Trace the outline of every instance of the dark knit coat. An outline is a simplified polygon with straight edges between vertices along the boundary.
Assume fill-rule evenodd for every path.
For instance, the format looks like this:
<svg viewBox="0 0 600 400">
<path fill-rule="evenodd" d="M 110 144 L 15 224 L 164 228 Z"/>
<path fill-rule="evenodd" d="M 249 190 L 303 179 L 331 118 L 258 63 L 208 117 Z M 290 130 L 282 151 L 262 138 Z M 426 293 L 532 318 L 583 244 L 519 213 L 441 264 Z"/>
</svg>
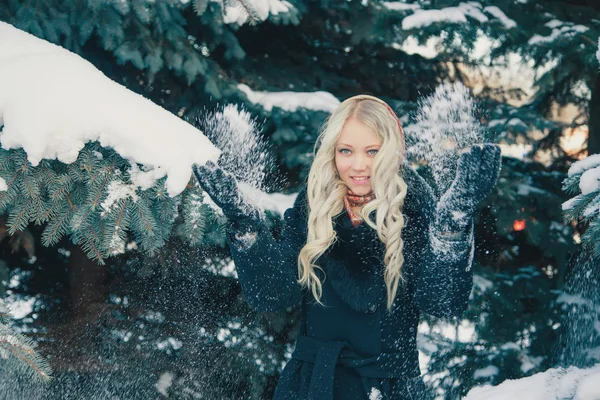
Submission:
<svg viewBox="0 0 600 400">
<path fill-rule="evenodd" d="M 404 262 L 402 270 L 406 282 L 400 284 L 390 313 L 386 308 L 387 295 L 383 276 L 385 247 L 378 238 L 376 232 L 365 223 L 353 228 L 346 209 L 335 217 L 332 223 L 339 239 L 315 262 L 325 271 L 320 276 L 323 287 L 321 300 L 325 306 L 316 303 L 310 292 L 301 288 L 297 282 L 297 257 L 306 240 L 308 208 L 305 189 L 300 192 L 293 207 L 284 212 L 285 225 L 277 241 L 265 226 L 258 223 L 256 241 L 245 247 L 236 237 L 232 229 L 227 235 L 243 292 L 250 305 L 258 311 L 275 311 L 298 305 L 302 307 L 300 329 L 295 351 L 283 370 L 275 394 L 274 399 L 370 399 L 427 399 L 420 375 L 416 342 L 418 320 L 421 311 L 439 317 L 459 316 L 466 308 L 472 285 L 471 265 L 474 246 L 471 226 L 458 238 L 446 239 L 436 229 L 434 216 L 436 203 L 431 189 L 411 167 L 404 166 L 401 171 L 408 188 L 402 212 L 405 217 L 405 225 L 402 231 Z"/>
</svg>

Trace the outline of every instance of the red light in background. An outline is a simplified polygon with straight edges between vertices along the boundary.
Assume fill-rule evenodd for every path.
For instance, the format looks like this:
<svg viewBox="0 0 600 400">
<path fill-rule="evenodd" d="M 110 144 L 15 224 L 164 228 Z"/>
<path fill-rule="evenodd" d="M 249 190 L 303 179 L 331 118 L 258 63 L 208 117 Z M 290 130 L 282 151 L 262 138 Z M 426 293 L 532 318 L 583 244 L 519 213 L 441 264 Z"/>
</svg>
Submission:
<svg viewBox="0 0 600 400">
<path fill-rule="evenodd" d="M 520 219 L 522 220 L 515 220 L 513 224 L 513 230 L 516 231 L 521 231 L 525 229 L 525 227 L 526 223 L 524 219 Z"/>
</svg>

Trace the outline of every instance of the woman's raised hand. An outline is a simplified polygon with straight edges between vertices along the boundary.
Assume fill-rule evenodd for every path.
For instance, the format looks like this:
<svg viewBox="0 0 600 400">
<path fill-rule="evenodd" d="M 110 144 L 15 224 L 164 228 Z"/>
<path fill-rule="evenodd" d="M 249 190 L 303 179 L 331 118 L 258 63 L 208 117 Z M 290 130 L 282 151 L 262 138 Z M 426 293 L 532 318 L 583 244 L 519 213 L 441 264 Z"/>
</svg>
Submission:
<svg viewBox="0 0 600 400">
<path fill-rule="evenodd" d="M 253 208 L 244 201 L 239 192 L 237 181 L 233 174 L 221 168 L 212 161 L 208 161 L 204 166 L 193 165 L 193 171 L 195 176 L 202 188 L 221 209 L 226 217 L 232 220 L 243 220 L 252 216 Z"/>
<path fill-rule="evenodd" d="M 450 187 L 442 196 L 437 206 L 437 226 L 442 231 L 454 231 L 464 229 L 470 222 L 478 204 L 488 196 L 497 182 L 501 167 L 501 161 L 500 146 L 493 144 L 485 144 L 481 147 L 474 146 L 460 155 L 457 166 L 456 175 Z"/>
</svg>

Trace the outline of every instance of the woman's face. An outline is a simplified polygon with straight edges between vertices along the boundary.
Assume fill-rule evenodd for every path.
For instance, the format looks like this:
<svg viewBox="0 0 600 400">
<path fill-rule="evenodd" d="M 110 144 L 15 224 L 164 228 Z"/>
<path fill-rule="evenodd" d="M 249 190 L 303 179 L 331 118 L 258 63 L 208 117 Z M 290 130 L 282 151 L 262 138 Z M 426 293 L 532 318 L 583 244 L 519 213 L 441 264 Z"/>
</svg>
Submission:
<svg viewBox="0 0 600 400">
<path fill-rule="evenodd" d="M 358 195 L 366 195 L 372 190 L 371 181 L 371 168 L 374 158 L 381 146 L 382 142 L 375 133 L 356 118 L 351 117 L 346 122 L 336 143 L 335 150 L 335 161 L 337 170 L 341 179 L 348 187 L 353 192 Z"/>
</svg>

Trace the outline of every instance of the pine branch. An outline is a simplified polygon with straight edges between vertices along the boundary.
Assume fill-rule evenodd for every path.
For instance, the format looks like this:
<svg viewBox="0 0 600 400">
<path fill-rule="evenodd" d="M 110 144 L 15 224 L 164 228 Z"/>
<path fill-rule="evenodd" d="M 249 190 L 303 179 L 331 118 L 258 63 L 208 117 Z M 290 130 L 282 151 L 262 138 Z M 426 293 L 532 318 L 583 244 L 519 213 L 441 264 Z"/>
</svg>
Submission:
<svg viewBox="0 0 600 400">
<path fill-rule="evenodd" d="M 596 217 L 595 219 L 591 221 L 586 231 L 582 237 L 582 243 L 586 248 L 590 249 L 592 256 L 596 261 L 600 261 L 600 218 Z"/>
<path fill-rule="evenodd" d="M 0 213 L 3 213 L 18 196 L 19 190 L 17 183 L 20 174 L 15 166 L 22 156 L 21 149 L 10 151 L 0 150 L 0 155 L 2 158 L 2 164 L 0 168 L 0 171 L 6 183 L 6 190 L 0 192 Z"/>
<path fill-rule="evenodd" d="M 166 180 L 162 177 L 153 188 L 148 191 L 147 190 L 149 203 L 153 205 L 152 210 L 154 218 L 158 224 L 158 229 L 164 238 L 170 236 L 172 226 L 178 215 L 178 206 L 182 199 L 182 194 L 172 198 L 168 195 L 165 184 Z M 145 196 L 146 192 L 140 195 Z"/>
<path fill-rule="evenodd" d="M 32 198 L 40 196 L 40 187 L 38 182 L 35 178 L 31 173 L 31 171 L 27 168 L 22 171 L 20 178 L 17 182 L 20 190 L 25 197 Z"/>
<path fill-rule="evenodd" d="M 76 162 L 68 165 L 67 168 L 67 174 L 72 178 L 74 182 L 84 182 L 85 180 L 85 176 L 83 168 L 80 168 L 79 161 L 79 160 Z"/>
<path fill-rule="evenodd" d="M 87 203 L 87 204 L 78 208 L 74 213 L 73 217 L 71 221 L 71 229 L 73 232 L 86 230 L 92 225 L 94 209 Z"/>
<path fill-rule="evenodd" d="M 72 238 L 74 243 L 80 246 L 85 253 L 87 257 L 93 260 L 96 260 L 100 265 L 104 265 L 104 257 L 109 255 L 104 255 L 100 249 L 100 245 L 102 244 L 102 239 L 97 233 L 95 229 L 83 229 L 79 230 L 74 230 Z"/>
<path fill-rule="evenodd" d="M 31 198 L 28 202 L 26 198 L 20 198 L 13 206 L 8 219 L 7 223 L 9 230 L 10 235 L 14 235 L 18 231 L 23 231 L 27 226 L 29 222 L 29 213 L 31 209 L 32 203 Z"/>
<path fill-rule="evenodd" d="M 66 204 L 62 204 L 60 210 L 55 217 L 51 219 L 42 234 L 42 244 L 45 246 L 51 246 L 57 243 L 61 237 L 68 233 L 69 222 L 73 216 L 73 208 Z"/>
<path fill-rule="evenodd" d="M 33 220 L 36 225 L 40 225 L 45 223 L 49 221 L 49 220 L 53 214 L 54 208 L 51 202 L 45 201 L 40 197 L 33 201 Z"/>
<path fill-rule="evenodd" d="M 563 214 L 566 220 L 582 220 L 589 223 L 587 228 L 581 239 L 583 247 L 589 249 L 593 258 L 600 260 L 600 189 L 596 188 L 588 193 L 578 195 L 571 199 L 567 204 L 569 208 L 564 210 Z M 563 190 L 573 193 L 578 193 L 582 190 L 581 185 L 581 178 L 588 172 L 595 174 L 598 167 L 598 160 L 593 158 L 589 158 L 580 161 L 571 167 L 571 172 L 580 168 L 581 172 L 573 173 L 564 180 L 562 186 Z M 597 179 L 597 174 L 590 177 L 593 180 Z M 588 178 L 586 185 L 590 183 Z"/>
<path fill-rule="evenodd" d="M 161 213 L 159 214 L 160 228 L 160 230 L 164 233 L 162 234 L 167 234 L 171 225 L 172 220 L 173 219 L 168 216 L 169 210 L 169 201 L 167 200 L 163 200 L 162 202 Z"/>
<path fill-rule="evenodd" d="M 199 16 L 203 15 L 206 10 L 208 6 L 209 0 L 194 0 L 192 3 L 193 8 L 195 13 Z"/>
<path fill-rule="evenodd" d="M 260 17 L 254 5 L 251 0 L 237 0 L 237 1 L 239 5 L 238 6 L 242 8 L 247 16 L 248 19 L 251 25 L 255 25 L 259 23 L 260 21 Z"/>
<path fill-rule="evenodd" d="M 34 341 L 18 333 L 11 331 L 6 324 L 10 317 L 8 308 L 2 299 L 0 299 L 0 349 L 4 349 L 9 355 L 10 359 L 16 361 L 16 370 L 33 378 L 46 382 L 50 380 L 52 372 L 48 362 L 37 353 L 35 349 L 37 346 Z"/>
<path fill-rule="evenodd" d="M 568 176 L 567 177 L 563 182 L 562 186 L 562 190 L 567 194 L 574 195 L 578 194 L 580 192 L 579 183 L 582 173 L 578 173 L 580 174 L 576 174 Z"/>
<path fill-rule="evenodd" d="M 112 181 L 131 186 L 126 168 L 130 165 L 113 151 L 102 148 L 93 143 L 85 146 L 75 162 L 66 166 L 58 162 L 42 161 L 39 166 L 30 168 L 22 151 L 0 151 L 0 161 L 13 168 L 3 172 L 7 182 L 7 190 L 0 192 L 9 214 L 8 227 L 11 234 L 24 229 L 34 220 L 36 224 L 47 223 L 42 234 L 42 243 L 46 246 L 55 245 L 64 235 L 71 234 L 74 241 L 82 247 L 87 256 L 102 263 L 105 258 L 123 251 L 128 230 L 138 238 L 142 249 L 152 252 L 161 247 L 171 232 L 171 227 L 177 215 L 178 203 L 182 197 L 170 198 L 165 189 L 165 177 L 152 188 L 146 191 L 138 191 L 135 201 L 131 196 L 120 200 L 101 217 L 103 203 L 110 195 Z"/>
<path fill-rule="evenodd" d="M 96 174 L 91 176 L 88 182 L 89 192 L 90 197 L 91 195 L 91 201 L 90 205 L 92 210 L 96 210 L 103 199 L 110 180 L 114 171 L 107 171 L 103 168 L 99 168 L 99 172 Z"/>
<path fill-rule="evenodd" d="M 5 210 L 10 207 L 10 204 L 17 198 L 18 194 L 18 190 L 14 182 L 18 179 L 18 174 L 14 174 L 11 179 L 7 183 L 7 189 L 4 191 L 0 191 L 0 213 L 4 213 Z"/>
<path fill-rule="evenodd" d="M 12 160 L 13 154 L 11 151 L 7 151 L 3 149 L 0 148 L 0 171 L 5 171 L 12 170 L 13 162 Z"/>
<path fill-rule="evenodd" d="M 68 174 L 63 174 L 56 176 L 49 186 L 50 190 L 50 197 L 53 202 L 62 201 L 71 190 L 74 184 L 74 180 L 72 176 Z"/>
<path fill-rule="evenodd" d="M 598 203 L 600 197 L 600 193 L 596 192 L 592 192 L 585 195 L 581 194 L 572 199 L 571 208 L 564 210 L 564 217 L 566 221 L 579 219 L 580 217 L 587 220 L 593 217 L 593 215 L 585 216 L 585 211 L 590 205 L 594 203 Z"/>
<path fill-rule="evenodd" d="M 202 203 L 203 194 L 198 184 L 190 185 L 190 189 L 182 194 L 182 205 L 180 213 L 182 220 L 177 229 L 177 234 L 193 245 L 197 245 L 203 242 L 206 233 L 207 217 L 211 212 L 208 206 Z"/>
<path fill-rule="evenodd" d="M 3 300 L 1 298 L 0 301 L 0 324 L 7 324 L 10 319 L 11 319 L 9 313 L 10 311 Z"/>
<path fill-rule="evenodd" d="M 130 224 L 129 214 L 127 210 L 131 199 L 127 198 L 121 200 L 115 205 L 111 207 L 110 212 L 106 213 L 102 218 L 105 228 L 103 235 L 104 252 L 108 255 L 116 255 L 125 252 L 126 232 Z"/>
<path fill-rule="evenodd" d="M 132 9 L 136 16 L 142 24 L 146 24 L 150 23 L 154 15 L 149 5 L 146 1 L 133 0 L 131 1 Z"/>
<path fill-rule="evenodd" d="M 134 212 L 132 214 L 132 224 L 136 238 L 140 242 L 143 249 L 151 252 L 152 253 L 164 243 L 164 238 L 161 236 L 157 236 L 157 224 L 152 214 L 147 198 L 144 196 L 132 204 Z"/>
<path fill-rule="evenodd" d="M 43 381 L 47 381 L 51 379 L 51 370 L 48 362 L 39 355 L 34 349 L 35 343 L 25 336 L 10 331 L 6 328 L 0 325 L 0 347 L 8 351 L 24 367 L 20 369 L 22 373 L 27 373 L 33 378 L 37 378 Z"/>
</svg>

